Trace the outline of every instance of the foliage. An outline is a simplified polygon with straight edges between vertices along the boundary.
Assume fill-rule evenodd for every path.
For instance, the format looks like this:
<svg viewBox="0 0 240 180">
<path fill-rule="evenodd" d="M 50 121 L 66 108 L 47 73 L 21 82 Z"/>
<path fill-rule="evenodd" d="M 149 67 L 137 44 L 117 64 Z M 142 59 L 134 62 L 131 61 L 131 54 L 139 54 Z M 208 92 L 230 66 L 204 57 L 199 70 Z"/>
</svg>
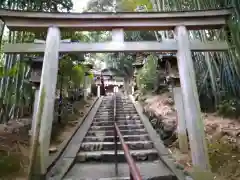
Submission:
<svg viewBox="0 0 240 180">
<path fill-rule="evenodd" d="M 112 12 L 113 11 L 114 3 L 113 5 L 114 1 L 110 0 L 92 0 L 90 1 L 89 2 L 87 6 L 87 11 L 92 12 L 104 12 L 108 11 Z"/>
<path fill-rule="evenodd" d="M 90 72 L 89 75 L 88 75 L 91 80 L 95 79 L 94 78 L 94 74 Z"/>
<path fill-rule="evenodd" d="M 127 11 L 136 11 L 136 8 L 141 6 L 144 5 L 147 9 L 151 9 L 153 8 L 152 4 L 150 0 L 137 0 L 139 1 L 133 0 L 122 0 L 121 2 L 121 6 L 123 10 L 124 12 L 124 10 Z"/>
<path fill-rule="evenodd" d="M 212 109 L 216 109 L 219 103 L 230 95 L 236 97 L 240 97 L 238 89 L 240 88 L 240 68 L 239 56 L 240 48 L 238 39 L 239 25 L 237 18 L 239 18 L 239 11 L 237 7 L 237 1 L 235 0 L 231 2 L 229 0 L 213 1 L 208 0 L 203 2 L 199 0 L 191 1 L 192 0 L 176 1 L 162 1 L 158 0 L 154 1 L 146 0 L 138 0 L 134 1 L 130 0 L 120 0 L 114 10 L 121 11 L 161 11 L 184 10 L 192 10 L 214 8 L 220 8 L 229 7 L 233 2 L 235 5 L 235 12 L 232 19 L 229 20 L 229 26 L 225 30 L 197 31 L 190 31 L 192 38 L 204 41 L 207 40 L 222 39 L 226 39 L 226 34 L 230 36 L 229 41 L 230 49 L 229 53 L 224 52 L 218 53 L 193 53 L 196 74 L 199 96 L 205 98 L 200 98 L 201 106 L 205 108 L 205 110 Z M 163 31 L 155 32 L 139 32 L 134 31 L 132 32 L 125 32 L 125 38 L 127 41 L 146 40 L 160 40 L 163 38 L 172 38 L 172 32 L 161 32 Z M 99 7 L 98 12 L 107 11 L 113 11 L 114 8 L 113 1 L 101 0 L 103 1 L 91 1 L 87 10 L 91 11 L 95 11 L 94 8 Z M 126 68 L 129 69 L 133 69 L 131 64 L 125 63 L 115 63 L 114 67 L 124 72 Z M 112 68 L 112 61 L 119 61 L 119 55 L 107 55 L 106 57 L 108 66 Z M 206 107 L 206 102 L 214 102 L 207 105 L 210 107 Z M 92 3 L 96 3 L 93 7 Z M 126 57 L 121 59 L 127 59 Z"/>
<path fill-rule="evenodd" d="M 81 64 L 75 64 L 74 60 L 73 60 L 68 56 L 67 56 L 60 60 L 60 64 L 58 82 L 57 87 L 59 87 L 61 83 L 63 89 L 68 89 L 66 88 L 72 87 L 79 88 L 83 83 L 84 78 L 84 74 L 85 70 L 83 65 Z"/>
<path fill-rule="evenodd" d="M 240 100 L 238 99 L 231 99 L 229 100 L 224 100 L 219 104 L 218 109 L 218 114 L 219 114 L 225 117 L 236 118 L 240 117 Z"/>
<path fill-rule="evenodd" d="M 73 7 L 73 4 L 71 0 L 54 1 L 42 0 L 30 0 L 32 1 L 26 0 L 21 0 L 17 1 L 11 0 L 3 0 L 0 2 L 1 8 L 8 9 L 12 9 L 25 10 L 43 11 L 48 12 L 46 11 L 52 12 L 56 12 L 65 11 L 69 12 Z"/>
<path fill-rule="evenodd" d="M 3 64 L 4 63 L 0 63 L 0 78 L 8 77 L 12 77 L 16 76 L 17 72 L 18 74 L 19 67 L 18 69 L 19 65 L 20 62 L 19 62 L 17 63 L 12 67 L 10 69 L 6 69 Z"/>
<path fill-rule="evenodd" d="M 134 70 L 132 65 L 135 60 L 135 57 L 127 53 L 110 53 L 112 54 L 107 54 L 105 57 L 105 61 L 107 65 L 110 69 L 112 68 L 116 70 L 116 69 L 119 71 L 115 72 L 120 76 L 122 76 L 126 78 L 127 79 L 131 78 L 133 74 Z"/>
<path fill-rule="evenodd" d="M 21 160 L 20 160 L 19 156 L 15 155 L 17 154 L 11 154 L 13 153 L 10 154 L 4 151 L 0 151 L 0 178 L 5 177 L 3 176 L 8 176 L 13 173 L 18 173 L 21 168 L 21 163 L 20 165 Z"/>
<path fill-rule="evenodd" d="M 124 7 L 131 11 L 139 8 L 146 11 L 169 11 L 178 10 L 182 11 L 191 10 L 207 9 L 222 8 L 226 8 L 234 5 L 234 12 L 232 18 L 228 22 L 228 26 L 224 29 L 218 30 L 214 30 L 190 31 L 191 38 L 196 39 L 203 41 L 210 41 L 218 39 L 223 40 L 227 39 L 230 47 L 229 52 L 207 53 L 194 52 L 192 55 L 194 60 L 199 96 L 205 98 L 200 98 L 200 102 L 202 107 L 206 109 L 216 109 L 221 101 L 228 98 L 229 96 L 233 97 L 240 98 L 239 90 L 240 86 L 240 50 L 239 37 L 240 25 L 239 21 L 240 15 L 238 6 L 240 1 L 236 0 L 223 0 L 219 1 L 213 0 L 208 0 L 204 1 L 198 0 L 190 1 L 192 0 L 183 0 L 172 1 L 174 0 L 163 1 L 159 0 L 151 1 L 138 0 L 134 1 L 125 0 L 121 2 L 126 5 Z M 173 38 L 169 35 L 173 32 L 158 31 L 156 38 L 159 37 L 166 39 Z M 206 107 L 206 102 L 214 102 L 207 104 L 211 107 Z M 152 4 L 152 9 L 149 5 L 150 1 Z"/>
<path fill-rule="evenodd" d="M 239 155 L 239 151 L 233 145 L 228 142 L 221 140 L 217 140 L 219 141 L 209 143 L 208 147 L 209 151 L 209 155 L 210 161 L 212 167 L 212 171 L 217 173 L 219 174 L 226 179 L 236 180 L 236 179 L 240 178 L 239 161 L 240 157 Z"/>
<path fill-rule="evenodd" d="M 149 91 L 154 89 L 157 78 L 157 59 L 154 55 L 150 55 L 147 57 L 147 61 L 144 66 L 141 70 L 139 70 L 137 77 L 137 85 L 139 89 L 143 92 Z"/>
<path fill-rule="evenodd" d="M 135 61 L 136 59 L 135 60 L 136 53 L 108 53 L 110 54 L 105 54 L 104 59 L 108 67 L 112 67 L 117 69 L 119 70 L 119 74 L 120 76 L 124 76 L 126 81 L 129 81 L 132 77 L 134 70 L 134 69 L 132 65 Z M 90 12 L 112 12 L 116 10 L 116 12 L 130 11 L 134 10 L 130 8 L 134 8 L 135 3 L 140 4 L 146 3 L 148 2 L 148 8 L 150 8 L 153 6 L 147 0 L 141 0 L 141 2 L 137 2 L 132 0 L 127 1 L 123 0 L 117 0 L 116 2 L 116 6 L 114 5 L 114 1 L 103 0 L 99 1 L 95 0 L 93 0 L 88 3 L 87 11 Z M 152 41 L 156 39 L 155 34 L 151 31 L 126 31 L 125 34 L 125 40 L 128 41 Z M 98 32 L 98 36 L 96 37 L 98 41 L 110 40 L 111 38 L 111 33 L 107 32 Z M 91 37 L 94 38 L 95 34 L 95 32 L 90 34 Z"/>
<path fill-rule="evenodd" d="M 34 99 L 34 91 L 31 84 L 28 81 L 30 74 L 31 70 L 28 64 L 23 62 L 23 56 L 17 55 L 1 55 L 0 74 L 0 81 L 1 79 L 0 88 L 0 123 L 6 122 L 11 119 L 16 118 L 22 117 L 26 114 L 25 111 L 27 108 L 31 112 Z M 37 11 L 52 12 L 68 11 L 72 8 L 73 4 L 71 0 L 57 1 L 35 0 L 29 1 L 23 0 L 17 1 L 5 0 L 0 2 L 0 8 L 19 10 Z M 8 42 L 12 43 L 31 42 L 36 38 L 39 39 L 46 38 L 46 32 L 37 33 L 35 34 L 28 32 L 10 32 L 4 36 L 3 34 L 4 24 L 1 28 L 1 44 L 3 45 Z M 80 33 L 74 33 L 75 37 L 80 40 L 84 37 Z M 79 69 L 74 71 L 74 77 L 78 76 Z M 73 36 L 73 34 L 69 33 L 63 33 L 63 37 L 68 35 Z M 76 78 L 73 78 L 76 83 Z M 36 54 L 32 56 L 38 56 Z"/>
</svg>

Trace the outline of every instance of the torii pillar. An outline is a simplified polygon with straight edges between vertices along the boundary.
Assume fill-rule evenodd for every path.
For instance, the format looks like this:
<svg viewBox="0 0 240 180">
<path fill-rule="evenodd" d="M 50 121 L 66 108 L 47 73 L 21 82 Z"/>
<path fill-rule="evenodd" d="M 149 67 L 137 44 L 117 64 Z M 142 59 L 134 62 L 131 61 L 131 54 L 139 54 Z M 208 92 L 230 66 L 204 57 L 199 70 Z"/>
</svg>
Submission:
<svg viewBox="0 0 240 180">
<path fill-rule="evenodd" d="M 39 92 L 39 96 L 36 104 L 37 108 L 34 117 L 35 121 L 32 139 L 32 143 L 30 157 L 30 161 L 28 173 L 28 180 L 33 180 L 44 179 L 47 169 L 47 160 L 49 156 L 49 149 L 51 132 L 52 128 L 54 108 L 55 94 L 57 80 L 58 66 L 59 53 L 60 37 L 60 30 L 56 27 L 50 27 L 47 35 L 45 51 L 42 71 L 40 88 Z"/>
<path fill-rule="evenodd" d="M 180 78 L 183 97 L 183 101 L 186 118 L 186 122 L 188 133 L 193 165 L 194 165 L 194 172 L 198 174 L 198 176 L 201 174 L 206 174 L 203 172 L 210 172 L 210 167 L 207 146 L 203 124 L 203 121 L 201 116 L 201 112 L 196 83 L 195 73 L 191 54 L 189 37 L 188 36 L 188 32 L 185 26 L 178 26 L 175 30 L 176 38 L 178 46 L 178 50 L 177 54 L 179 74 Z M 202 175 L 201 178 L 204 179 Z"/>
</svg>

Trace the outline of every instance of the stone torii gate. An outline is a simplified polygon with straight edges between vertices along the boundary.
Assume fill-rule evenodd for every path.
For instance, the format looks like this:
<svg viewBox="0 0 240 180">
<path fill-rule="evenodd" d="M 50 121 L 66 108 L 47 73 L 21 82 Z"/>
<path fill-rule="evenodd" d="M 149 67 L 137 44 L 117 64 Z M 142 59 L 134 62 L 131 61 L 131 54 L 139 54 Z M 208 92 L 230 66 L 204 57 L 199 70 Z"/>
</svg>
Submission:
<svg viewBox="0 0 240 180">
<path fill-rule="evenodd" d="M 58 54 L 70 52 L 167 52 L 177 52 L 178 66 L 182 92 L 184 109 L 192 156 L 193 165 L 201 172 L 205 172 L 210 170 L 205 138 L 201 116 L 192 58 L 191 51 L 226 51 L 228 47 L 226 42 L 213 41 L 209 42 L 203 42 L 196 40 L 189 41 L 188 30 L 215 29 L 219 29 L 226 25 L 226 20 L 231 14 L 231 9 L 224 9 L 220 10 L 199 11 L 179 12 L 165 12 L 161 13 L 157 12 L 145 13 L 88 13 L 84 14 L 76 13 L 54 13 L 28 12 L 0 10 L 0 17 L 11 31 L 48 31 L 47 39 L 45 44 L 28 43 L 18 44 L 7 44 L 4 46 L 3 53 L 10 54 L 44 53 L 44 59 L 41 79 L 40 92 L 38 103 L 38 109 L 35 116 L 36 120 L 35 131 L 33 143 L 35 145 L 32 151 L 32 158 L 38 151 L 40 159 L 30 165 L 31 169 L 35 163 L 39 163 L 38 169 L 34 172 L 43 175 L 46 173 L 47 165 L 48 150 L 52 125 L 53 104 L 55 96 L 58 62 Z M 108 42 L 86 43 L 60 43 L 60 30 L 75 31 L 112 31 L 112 41 Z M 124 32 L 129 30 L 174 30 L 175 34 L 175 39 L 165 40 L 161 42 L 124 42 Z"/>
</svg>

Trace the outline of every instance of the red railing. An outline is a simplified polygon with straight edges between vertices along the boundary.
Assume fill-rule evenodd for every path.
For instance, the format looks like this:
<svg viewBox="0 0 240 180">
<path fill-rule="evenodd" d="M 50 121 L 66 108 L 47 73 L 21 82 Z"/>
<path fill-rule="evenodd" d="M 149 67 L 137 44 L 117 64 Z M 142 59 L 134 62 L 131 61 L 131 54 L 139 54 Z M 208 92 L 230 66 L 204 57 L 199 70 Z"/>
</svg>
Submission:
<svg viewBox="0 0 240 180">
<path fill-rule="evenodd" d="M 134 160 L 131 155 L 128 147 L 125 142 L 123 137 L 118 126 L 116 122 L 116 95 L 114 95 L 114 107 L 113 105 L 114 111 L 113 117 L 114 121 L 114 132 L 115 150 L 115 168 L 116 176 L 118 173 L 118 159 L 117 161 L 118 147 L 117 138 L 119 138 L 120 142 L 120 143 L 122 146 L 123 152 L 124 150 L 124 155 L 128 164 L 130 173 L 130 180 L 142 180 L 142 178 L 140 174 L 140 172 Z"/>
</svg>

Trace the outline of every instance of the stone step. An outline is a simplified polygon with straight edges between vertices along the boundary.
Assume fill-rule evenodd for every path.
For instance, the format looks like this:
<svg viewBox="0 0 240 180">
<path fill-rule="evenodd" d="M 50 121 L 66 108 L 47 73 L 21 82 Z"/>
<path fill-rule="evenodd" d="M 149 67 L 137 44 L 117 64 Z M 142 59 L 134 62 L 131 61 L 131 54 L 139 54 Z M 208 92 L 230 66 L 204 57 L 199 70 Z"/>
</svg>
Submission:
<svg viewBox="0 0 240 180">
<path fill-rule="evenodd" d="M 117 101 L 116 105 L 117 107 L 126 109 L 129 108 L 135 108 L 133 104 L 131 103 L 127 103 L 125 104 L 119 103 Z"/>
<path fill-rule="evenodd" d="M 96 119 L 97 117 L 97 119 L 100 118 L 98 119 L 102 118 L 106 119 L 107 118 L 113 117 L 113 113 L 109 114 L 111 113 L 107 114 L 99 113 L 100 114 L 96 114 L 94 118 Z"/>
<path fill-rule="evenodd" d="M 112 122 L 113 118 L 113 115 L 106 115 L 108 116 L 104 115 L 105 116 L 101 115 L 97 116 L 97 114 L 94 118 L 94 121 L 100 121 L 100 119 L 104 119 L 104 121 L 108 121 L 111 120 Z"/>
<path fill-rule="evenodd" d="M 78 162 L 99 162 L 97 163 L 106 162 L 115 162 L 115 160 L 116 158 L 113 150 L 108 150 L 110 151 L 91 151 L 85 152 L 83 151 L 78 153 L 76 160 Z M 130 150 L 130 153 L 134 160 L 137 161 L 153 161 L 158 159 L 159 158 L 158 153 L 155 149 L 149 149 L 145 150 Z M 118 162 L 126 162 L 125 156 L 123 150 L 118 150 L 117 159 Z"/>
<path fill-rule="evenodd" d="M 116 105 L 123 107 L 127 106 L 131 106 L 134 107 L 132 103 L 133 102 L 127 101 L 129 102 L 117 102 Z M 118 101 L 118 100 L 117 99 L 117 101 Z"/>
<path fill-rule="evenodd" d="M 121 117 L 117 116 L 115 118 L 116 121 L 127 120 L 141 120 L 140 117 L 135 116 L 131 116 L 127 115 L 128 116 L 119 116 Z"/>
<path fill-rule="evenodd" d="M 95 131 L 88 131 L 87 136 L 95 136 L 99 137 L 108 136 L 114 136 L 114 131 L 99 131 L 93 130 Z M 135 129 L 134 131 L 132 130 L 121 130 L 119 131 L 123 134 L 121 135 L 133 135 L 146 134 L 146 130 L 144 129 Z"/>
<path fill-rule="evenodd" d="M 112 114 L 105 114 L 99 113 L 95 115 L 94 118 L 100 119 L 105 118 L 103 119 L 108 119 L 113 118 L 114 115 Z"/>
<path fill-rule="evenodd" d="M 136 110 L 131 108 L 132 109 L 123 109 L 115 108 L 117 109 L 117 113 L 127 113 L 125 112 L 132 113 L 136 113 Z"/>
<path fill-rule="evenodd" d="M 81 148 L 80 151 L 99 151 L 110 150 L 114 150 L 115 148 L 115 143 L 113 142 L 85 142 L 81 144 Z M 146 149 L 150 149 L 154 148 L 153 142 L 149 141 L 126 141 L 125 143 L 127 144 L 130 150 Z M 118 149 L 121 150 L 122 150 L 122 146 L 120 142 L 118 142 Z"/>
<path fill-rule="evenodd" d="M 113 109 L 108 109 L 110 110 L 105 109 L 101 109 L 101 108 L 97 110 L 97 114 L 98 113 L 102 114 L 113 113 Z"/>
<path fill-rule="evenodd" d="M 132 114 L 124 113 L 116 113 L 116 117 L 125 117 L 130 119 L 131 118 L 136 118 L 140 116 L 136 113 Z"/>
<path fill-rule="evenodd" d="M 116 121 L 116 123 L 119 125 L 124 125 L 133 124 L 142 125 L 142 121 L 140 120 L 119 120 L 121 121 Z M 115 121 L 95 121 L 91 124 L 94 126 L 106 126 L 113 125 L 115 122 Z"/>
<path fill-rule="evenodd" d="M 113 112 L 112 108 L 111 110 L 102 109 L 98 109 L 97 114 L 110 114 L 108 113 L 112 114 Z"/>
<path fill-rule="evenodd" d="M 99 109 L 104 109 L 111 110 L 112 109 L 112 105 L 108 104 L 110 105 L 100 105 Z"/>
<path fill-rule="evenodd" d="M 127 113 L 125 112 L 130 113 L 136 113 L 137 111 L 133 109 L 129 109 L 129 110 L 124 109 L 120 110 L 122 109 L 117 109 L 117 113 Z"/>
<path fill-rule="evenodd" d="M 139 116 L 135 117 L 133 118 L 135 119 L 130 119 L 125 116 L 126 117 L 117 117 L 116 119 L 117 121 L 121 121 L 124 120 L 122 121 L 129 120 L 141 120 Z M 101 121 L 99 122 L 103 121 L 106 121 L 110 120 L 109 117 L 94 117 L 94 122 Z"/>
<path fill-rule="evenodd" d="M 120 111 L 136 111 L 134 106 L 124 107 L 116 106 L 116 108 Z"/>
<path fill-rule="evenodd" d="M 78 163 L 74 165 L 73 165 L 69 172 L 66 175 L 63 180 L 113 180 L 122 179 L 127 180 L 126 176 L 127 177 L 129 177 L 129 167 L 127 163 L 119 163 L 118 166 L 118 177 L 116 177 L 115 170 L 115 164 L 113 163 L 105 163 L 100 165 L 96 163 L 92 164 L 93 163 L 88 163 L 80 164 L 82 163 Z M 160 161 L 156 161 L 154 162 L 137 162 L 136 164 L 140 171 L 143 180 L 177 180 L 177 179 L 167 167 Z"/>
<path fill-rule="evenodd" d="M 91 136 L 87 136 L 85 137 L 83 142 L 97 142 L 95 141 L 110 142 L 108 141 L 113 142 L 114 140 L 114 136 L 105 136 L 101 137 Z M 123 137 L 125 141 L 141 141 L 150 140 L 148 134 L 139 134 L 137 135 L 124 135 Z M 118 138 L 117 138 L 118 140 L 120 139 Z"/>
<path fill-rule="evenodd" d="M 130 177 L 112 177 L 110 178 L 101 178 L 98 180 L 130 180 Z"/>
<path fill-rule="evenodd" d="M 121 130 L 128 130 L 143 129 L 144 127 L 144 126 L 142 123 L 141 125 L 135 124 L 129 124 L 127 125 L 118 125 L 118 128 Z M 106 130 L 114 130 L 114 126 L 113 125 L 111 126 L 91 126 L 90 130 L 95 130 L 93 131 L 97 130 L 95 131 L 99 130 L 97 131 L 101 130 L 99 131 Z"/>
<path fill-rule="evenodd" d="M 98 110 L 99 113 L 102 109 L 102 113 L 103 111 L 104 109 L 104 112 L 110 112 L 114 109 L 111 107 L 108 108 L 100 107 Z"/>
<path fill-rule="evenodd" d="M 132 119 L 133 120 L 139 117 L 138 114 L 130 114 L 132 115 L 128 114 L 116 114 L 116 119 L 120 119 L 124 118 L 128 120 L 128 119 Z"/>
</svg>

